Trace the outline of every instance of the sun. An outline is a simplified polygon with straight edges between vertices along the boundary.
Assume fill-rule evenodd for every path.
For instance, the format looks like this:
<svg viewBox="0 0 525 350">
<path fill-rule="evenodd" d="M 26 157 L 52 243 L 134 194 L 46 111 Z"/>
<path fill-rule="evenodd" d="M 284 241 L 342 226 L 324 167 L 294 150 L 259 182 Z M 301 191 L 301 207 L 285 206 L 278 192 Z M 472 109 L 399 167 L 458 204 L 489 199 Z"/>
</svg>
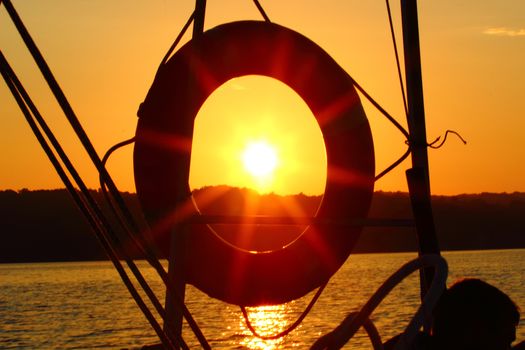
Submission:
<svg viewBox="0 0 525 350">
<path fill-rule="evenodd" d="M 242 162 L 245 170 L 251 175 L 257 179 L 263 179 L 268 177 L 273 174 L 278 164 L 277 152 L 275 148 L 265 141 L 251 141 L 246 145 L 242 154 Z"/>
</svg>

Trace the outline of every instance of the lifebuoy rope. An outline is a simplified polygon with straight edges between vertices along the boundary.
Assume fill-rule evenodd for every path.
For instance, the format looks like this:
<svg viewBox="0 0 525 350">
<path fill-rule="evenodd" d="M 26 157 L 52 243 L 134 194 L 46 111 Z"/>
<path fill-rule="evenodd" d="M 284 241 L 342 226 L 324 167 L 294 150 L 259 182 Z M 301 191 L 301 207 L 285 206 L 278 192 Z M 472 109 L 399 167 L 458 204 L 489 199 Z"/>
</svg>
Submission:
<svg viewBox="0 0 525 350">
<path fill-rule="evenodd" d="M 276 334 L 267 336 L 259 334 L 256 330 L 251 323 L 246 307 L 242 306 L 240 308 L 246 324 L 248 328 L 254 336 L 263 340 L 272 340 L 281 338 L 287 335 L 297 328 L 301 324 L 304 319 L 309 313 L 321 295 L 328 283 L 326 283 L 319 287 L 317 291 L 305 309 L 293 324 L 292 324 L 284 330 Z"/>
</svg>

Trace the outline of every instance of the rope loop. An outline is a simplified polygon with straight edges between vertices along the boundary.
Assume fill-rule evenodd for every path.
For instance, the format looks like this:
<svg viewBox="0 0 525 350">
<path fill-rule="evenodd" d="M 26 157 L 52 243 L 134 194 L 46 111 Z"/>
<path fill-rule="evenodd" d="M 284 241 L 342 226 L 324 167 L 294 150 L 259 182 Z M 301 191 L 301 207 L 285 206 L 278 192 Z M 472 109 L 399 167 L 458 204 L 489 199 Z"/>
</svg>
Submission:
<svg viewBox="0 0 525 350">
<path fill-rule="evenodd" d="M 437 145 L 435 145 L 441 138 L 441 136 L 438 136 L 435 140 L 428 144 L 428 147 L 435 149 L 441 148 L 443 146 L 447 139 L 448 134 L 450 133 L 456 135 L 463 143 L 465 146 L 467 143 L 467 141 L 457 132 L 453 130 L 446 130 L 443 140 Z"/>
<path fill-rule="evenodd" d="M 312 345 L 311 350 L 324 350 L 339 349 L 351 339 L 357 331 L 366 321 L 372 313 L 389 293 L 407 277 L 414 272 L 427 267 L 433 267 L 435 272 L 431 286 L 418 309 L 403 333 L 395 348 L 396 350 L 405 349 L 410 349 L 407 345 L 412 343 L 417 333 L 425 321 L 431 316 L 432 310 L 437 302 L 445 287 L 448 271 L 448 266 L 446 260 L 439 255 L 427 254 L 410 261 L 400 268 L 386 280 L 382 284 L 370 298 L 357 314 L 350 314 L 331 332 L 321 337 Z"/>
<path fill-rule="evenodd" d="M 433 149 L 438 149 L 442 147 L 446 141 L 449 133 L 452 134 L 456 135 L 462 142 L 465 146 L 468 142 L 457 132 L 453 130 L 448 129 L 445 133 L 443 140 L 437 145 L 435 144 L 437 143 L 441 140 L 441 136 L 436 137 L 433 141 L 425 144 L 425 146 L 426 146 Z M 408 138 L 406 141 L 405 139 L 405 143 L 411 150 L 411 148 L 419 145 L 419 144 L 415 142 L 411 142 Z"/>
<path fill-rule="evenodd" d="M 251 331 L 252 335 L 260 339 L 265 340 L 273 340 L 281 338 L 287 335 L 297 328 L 301 324 L 304 319 L 309 313 L 319 298 L 328 283 L 321 285 L 314 296 L 305 309 L 295 322 L 283 331 L 273 335 L 268 336 L 260 335 L 256 330 L 249 319 L 246 307 L 242 306 L 240 307 L 247 327 Z"/>
</svg>

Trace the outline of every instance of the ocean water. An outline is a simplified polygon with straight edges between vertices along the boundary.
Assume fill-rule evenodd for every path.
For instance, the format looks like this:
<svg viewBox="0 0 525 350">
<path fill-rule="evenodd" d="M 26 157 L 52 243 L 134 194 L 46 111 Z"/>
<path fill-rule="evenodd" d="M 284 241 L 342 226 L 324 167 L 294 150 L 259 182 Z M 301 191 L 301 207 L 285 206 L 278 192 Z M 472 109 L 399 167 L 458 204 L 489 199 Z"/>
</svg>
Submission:
<svg viewBox="0 0 525 350">
<path fill-rule="evenodd" d="M 158 342 L 155 334 L 137 307 L 109 262 L 73 262 L 65 263 L 0 264 L 0 349 L 137 349 L 144 345 Z M 416 257 L 416 253 L 397 253 L 393 254 L 367 254 L 353 255 L 333 278 L 311 312 L 297 329 L 287 336 L 277 340 L 263 341 L 253 336 L 247 328 L 239 308 L 209 298 L 192 287 L 188 287 L 186 299 L 188 306 L 213 348 L 230 349 L 248 349 L 307 348 L 321 335 L 331 330 L 350 312 L 359 309 L 387 277 L 404 263 Z M 461 277 L 479 277 L 505 291 L 525 311 L 525 250 L 512 250 L 444 252 L 449 265 L 449 283 Z M 383 302 L 371 317 L 384 340 L 403 330 L 419 305 L 418 273 L 404 280 Z M 308 303 L 313 293 L 303 298 L 285 305 L 249 309 L 249 316 L 256 329 L 263 335 L 275 334 L 294 322 Z M 142 262 L 138 262 L 157 294 L 163 300 L 162 286 L 152 269 Z M 369 341 L 361 331 L 346 346 L 352 349 L 370 349 Z M 184 328 L 185 338 L 191 348 L 198 348 L 198 343 L 189 330 Z M 525 324 L 518 327 L 517 339 L 525 340 Z"/>
</svg>

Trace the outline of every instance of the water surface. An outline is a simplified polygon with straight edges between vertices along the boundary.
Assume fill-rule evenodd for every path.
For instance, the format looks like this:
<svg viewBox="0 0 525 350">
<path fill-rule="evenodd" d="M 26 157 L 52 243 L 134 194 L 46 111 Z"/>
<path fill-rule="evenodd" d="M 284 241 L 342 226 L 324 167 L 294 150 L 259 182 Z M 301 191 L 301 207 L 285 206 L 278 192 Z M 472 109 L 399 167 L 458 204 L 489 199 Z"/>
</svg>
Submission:
<svg viewBox="0 0 525 350">
<path fill-rule="evenodd" d="M 143 345 L 158 342 L 155 334 L 137 307 L 109 262 L 73 262 L 65 263 L 0 264 L 0 347 L 7 349 L 110 349 L 139 348 Z M 404 263 L 417 256 L 414 252 L 391 254 L 354 254 L 334 277 L 304 322 L 291 334 L 279 340 L 262 341 L 252 336 L 246 326 L 239 308 L 212 299 L 190 286 L 185 300 L 212 347 L 224 349 L 247 349 L 307 348 L 321 335 L 331 330 L 350 312 L 361 307 L 385 279 Z M 505 291 L 524 311 L 525 307 L 525 250 L 468 251 L 443 253 L 449 264 L 449 283 L 461 277 L 479 277 Z M 392 292 L 371 317 L 378 327 L 383 338 L 387 339 L 401 331 L 414 313 L 419 303 L 418 274 L 413 274 Z M 250 309 L 250 319 L 261 334 L 274 334 L 284 329 L 298 317 L 313 295 L 313 293 L 301 299 L 281 306 Z M 163 301 L 162 285 L 152 269 L 142 262 L 138 263 Z M 363 332 L 358 334 L 348 345 L 353 349 L 370 349 L 369 343 Z M 185 329 L 186 340 L 192 348 L 198 348 L 198 343 L 189 330 Z M 525 340 L 525 325 L 520 325 L 517 334 L 518 339 Z"/>
</svg>

